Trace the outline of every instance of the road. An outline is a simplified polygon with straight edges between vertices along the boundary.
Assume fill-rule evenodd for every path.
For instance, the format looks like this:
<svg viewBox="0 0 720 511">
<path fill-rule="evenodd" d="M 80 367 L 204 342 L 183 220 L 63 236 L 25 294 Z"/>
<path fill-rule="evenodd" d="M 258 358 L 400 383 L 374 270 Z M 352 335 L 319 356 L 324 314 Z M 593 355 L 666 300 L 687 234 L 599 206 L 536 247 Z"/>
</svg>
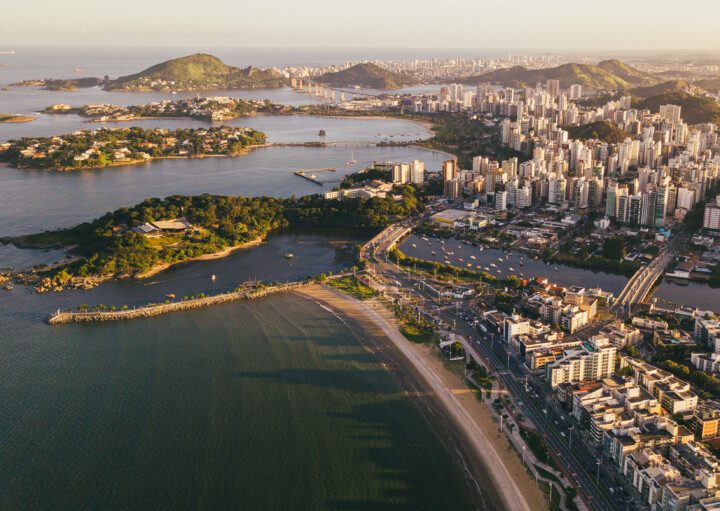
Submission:
<svg viewBox="0 0 720 511">
<path fill-rule="evenodd" d="M 454 308 L 438 309 L 431 306 L 433 298 L 420 285 L 420 278 L 403 270 L 388 259 L 388 251 L 412 229 L 412 221 L 391 226 L 367 243 L 360 254 L 369 261 L 369 274 L 376 282 L 398 288 L 410 303 L 430 313 L 448 325 L 455 325 L 455 331 L 467 339 L 466 348 L 474 359 L 489 367 L 508 392 L 509 396 L 520 411 L 536 425 L 537 429 L 544 437 L 549 449 L 563 467 L 567 476 L 577 484 L 580 494 L 591 509 L 606 510 L 621 510 L 625 505 L 617 489 L 610 493 L 610 488 L 617 487 L 612 469 L 608 469 L 604 462 L 598 466 L 599 455 L 572 431 L 576 425 L 566 414 L 555 408 L 554 401 L 545 385 L 535 381 L 535 388 L 539 392 L 536 399 L 525 388 L 526 375 L 533 380 L 522 363 L 504 344 L 484 334 L 464 319 Z"/>
</svg>

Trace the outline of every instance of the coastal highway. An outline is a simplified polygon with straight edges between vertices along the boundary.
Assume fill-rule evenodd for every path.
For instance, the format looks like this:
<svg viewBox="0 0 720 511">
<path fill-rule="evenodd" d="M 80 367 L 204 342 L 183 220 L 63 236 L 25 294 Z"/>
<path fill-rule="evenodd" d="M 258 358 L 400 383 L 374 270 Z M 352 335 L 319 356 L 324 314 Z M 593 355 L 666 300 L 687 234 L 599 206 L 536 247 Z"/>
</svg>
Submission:
<svg viewBox="0 0 720 511">
<path fill-rule="evenodd" d="M 454 308 L 434 311 L 430 305 L 432 298 L 421 290 L 420 278 L 404 271 L 388 259 L 388 252 L 413 226 L 412 221 L 388 227 L 366 245 L 361 253 L 370 263 L 370 274 L 378 280 L 399 283 L 403 292 L 426 311 L 436 315 L 446 324 L 455 324 L 457 333 L 469 340 L 466 346 L 472 356 L 490 367 L 498 379 L 504 386 L 518 409 L 535 424 L 539 432 L 544 437 L 549 449 L 560 462 L 569 478 L 577 484 L 581 494 L 591 509 L 606 510 L 619 510 L 624 507 L 619 492 L 608 490 L 617 485 L 610 470 L 600 464 L 598 477 L 598 455 L 570 430 L 573 424 L 571 419 L 553 408 L 551 398 L 547 392 L 543 400 L 534 399 L 525 388 L 526 370 L 504 346 L 478 331 L 457 314 Z"/>
</svg>

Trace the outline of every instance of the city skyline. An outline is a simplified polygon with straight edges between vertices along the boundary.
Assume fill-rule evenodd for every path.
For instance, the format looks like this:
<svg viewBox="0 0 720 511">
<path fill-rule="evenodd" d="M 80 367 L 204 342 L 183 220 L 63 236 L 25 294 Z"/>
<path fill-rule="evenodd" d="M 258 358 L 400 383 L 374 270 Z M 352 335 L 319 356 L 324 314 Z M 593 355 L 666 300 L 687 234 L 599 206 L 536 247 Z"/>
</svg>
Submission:
<svg viewBox="0 0 720 511">
<path fill-rule="evenodd" d="M 564 0 L 554 2 L 519 0 L 510 12 L 505 4 L 483 1 L 451 0 L 442 4 L 402 0 L 389 6 L 377 0 L 369 0 L 357 8 L 340 7 L 325 0 L 310 4 L 282 1 L 252 1 L 239 4 L 222 0 L 200 7 L 196 4 L 161 1 L 148 4 L 133 0 L 118 4 L 98 4 L 84 0 L 57 2 L 31 0 L 5 6 L 0 25 L 4 45 L 184 46 L 303 47 L 432 48 L 443 49 L 458 48 L 587 51 L 719 51 L 720 43 L 714 35 L 714 21 L 720 13 L 720 5 L 706 0 L 695 0 L 685 3 L 643 0 L 631 3 L 609 0 L 600 4 L 583 5 L 581 14 L 575 2 Z M 452 24 L 451 37 L 441 28 L 443 19 Z M 692 24 L 682 22 L 692 15 Z"/>
</svg>

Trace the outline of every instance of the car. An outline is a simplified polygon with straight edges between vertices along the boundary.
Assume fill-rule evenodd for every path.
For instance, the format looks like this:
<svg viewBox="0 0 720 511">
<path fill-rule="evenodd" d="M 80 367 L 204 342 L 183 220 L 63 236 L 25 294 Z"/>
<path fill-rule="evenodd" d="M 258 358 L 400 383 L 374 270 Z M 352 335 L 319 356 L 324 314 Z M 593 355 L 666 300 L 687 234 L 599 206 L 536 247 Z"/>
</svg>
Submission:
<svg viewBox="0 0 720 511">
<path fill-rule="evenodd" d="M 556 420 L 554 421 L 555 425 L 559 425 L 558 421 Z"/>
<path fill-rule="evenodd" d="M 561 436 L 564 437 L 566 436 L 564 432 L 561 432 Z"/>
<path fill-rule="evenodd" d="M 615 492 L 614 488 L 610 487 L 609 490 L 612 494 L 613 493 Z"/>
</svg>

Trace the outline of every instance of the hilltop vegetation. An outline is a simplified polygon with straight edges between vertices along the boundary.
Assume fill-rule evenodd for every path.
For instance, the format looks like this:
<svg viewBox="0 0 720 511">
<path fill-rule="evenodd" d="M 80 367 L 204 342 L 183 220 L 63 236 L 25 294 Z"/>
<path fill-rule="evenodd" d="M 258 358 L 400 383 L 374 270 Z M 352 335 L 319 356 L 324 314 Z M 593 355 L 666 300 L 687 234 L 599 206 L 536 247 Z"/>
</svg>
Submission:
<svg viewBox="0 0 720 511">
<path fill-rule="evenodd" d="M 338 72 L 325 73 L 317 79 L 317 82 L 336 87 L 346 87 L 359 86 L 367 88 L 384 89 L 396 89 L 413 83 L 412 77 L 398 74 L 384 69 L 372 63 L 361 63 Z"/>
<path fill-rule="evenodd" d="M 653 96 L 683 92 L 693 95 L 697 95 L 701 92 L 698 87 L 683 80 L 668 80 L 655 85 L 634 88 L 629 91 L 632 95 L 641 98 L 647 98 Z"/>
<path fill-rule="evenodd" d="M 560 87 L 567 88 L 573 84 L 579 84 L 591 89 L 606 89 L 611 90 L 626 89 L 634 85 L 651 83 L 652 77 L 616 60 L 601 61 L 597 66 L 585 64 L 570 63 L 551 68 L 539 69 L 528 69 L 522 66 L 515 66 L 510 68 L 496 70 L 477 76 L 469 77 L 462 80 L 463 83 L 471 83 L 486 82 L 518 87 L 534 86 L 538 83 L 543 83 L 550 79 L 556 79 L 560 81 Z"/>
<path fill-rule="evenodd" d="M 602 69 L 611 74 L 633 85 L 647 85 L 657 82 L 657 78 L 650 74 L 639 70 L 617 59 L 608 59 L 598 63 L 597 67 Z"/>
<path fill-rule="evenodd" d="M 629 136 L 629 134 L 606 121 L 597 121 L 592 123 L 578 126 L 572 126 L 566 127 L 570 138 L 582 140 L 595 139 L 610 143 L 618 143 L 623 141 Z"/>
<path fill-rule="evenodd" d="M 720 105 L 715 99 L 711 98 L 694 96 L 686 92 L 672 92 L 670 93 L 651 96 L 638 102 L 635 107 L 639 109 L 648 109 L 653 112 L 658 112 L 661 105 L 670 104 L 678 105 L 682 107 L 682 117 L 685 122 L 692 124 L 711 122 L 720 123 Z"/>
<path fill-rule="evenodd" d="M 106 84 L 105 90 L 142 91 L 193 91 L 219 89 L 260 88 L 279 87 L 285 85 L 288 81 L 276 70 L 262 70 L 252 67 L 242 69 L 229 66 L 216 57 L 208 54 L 195 54 L 157 64 L 138 73 L 121 77 Z"/>
</svg>

